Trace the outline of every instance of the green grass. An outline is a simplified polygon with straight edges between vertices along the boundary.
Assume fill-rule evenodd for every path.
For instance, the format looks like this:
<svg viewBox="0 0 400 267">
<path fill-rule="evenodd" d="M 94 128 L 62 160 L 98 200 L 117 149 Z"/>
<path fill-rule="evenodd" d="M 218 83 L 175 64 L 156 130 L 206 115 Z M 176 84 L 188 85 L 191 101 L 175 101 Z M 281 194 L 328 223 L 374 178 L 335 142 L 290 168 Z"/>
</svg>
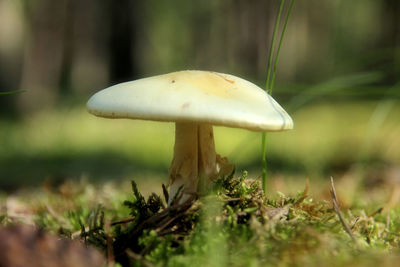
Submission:
<svg viewBox="0 0 400 267">
<path fill-rule="evenodd" d="M 259 162 L 259 134 L 243 130 L 215 127 L 216 150 L 236 164 L 238 173 L 235 179 L 220 182 L 213 195 L 202 197 L 184 217 L 187 227 L 184 233 L 160 236 L 153 231 L 158 228 L 151 224 L 133 237 L 130 244 L 115 247 L 131 247 L 132 253 L 119 261 L 133 260 L 141 265 L 172 266 L 188 266 L 194 262 L 204 266 L 284 266 L 288 265 L 325 266 L 394 266 L 400 258 L 399 247 L 400 213 L 399 206 L 398 164 L 400 160 L 399 123 L 400 108 L 392 101 L 387 103 L 376 101 L 347 101 L 321 102 L 306 106 L 291 114 L 296 122 L 294 131 L 269 134 L 269 160 L 271 175 L 265 199 L 253 179 L 244 180 L 239 176 L 243 169 L 249 169 L 249 177 L 258 181 L 261 173 Z M 109 120 L 93 117 L 82 108 L 61 108 L 56 111 L 33 114 L 22 121 L 0 121 L 0 187 L 0 222 L 3 226 L 18 223 L 33 224 L 63 237 L 77 239 L 86 236 L 86 241 L 104 251 L 108 236 L 118 244 L 140 223 L 154 215 L 143 202 L 139 206 L 143 213 L 142 218 L 120 227 L 105 227 L 110 223 L 139 214 L 137 200 L 132 194 L 128 180 L 134 179 L 146 200 L 152 191 L 162 196 L 161 183 L 167 183 L 167 173 L 173 150 L 173 124 L 125 120 Z M 346 221 L 350 225 L 359 245 L 355 244 L 345 231 L 332 207 L 328 179 L 329 175 L 334 175 L 342 212 Z M 311 181 L 307 196 L 300 191 L 305 187 L 307 177 Z M 276 218 L 268 216 L 275 213 L 283 215 Z M 123 204 L 126 200 L 132 202 L 130 207 Z"/>
<path fill-rule="evenodd" d="M 282 45 L 288 22 L 293 9 L 294 4 L 294 0 L 290 1 L 287 13 L 284 19 L 284 24 L 283 28 L 281 32 L 277 50 L 274 49 L 277 35 L 277 32 L 279 28 L 280 18 L 286 1 L 282 0 L 277 13 L 275 22 L 270 46 L 269 53 L 267 68 L 267 75 L 266 80 L 265 89 L 271 96 L 273 91 L 276 74 L 277 67 L 279 60 L 280 52 Z M 265 193 L 267 189 L 267 174 L 268 166 L 266 158 L 267 143 L 266 141 L 267 135 L 264 131 L 261 136 L 261 149 L 262 177 L 262 188 Z"/>
<path fill-rule="evenodd" d="M 31 191 L 26 190 L 19 193 L 0 197 L 0 224 L 31 223 L 66 238 L 85 239 L 88 244 L 98 247 L 106 256 L 107 236 L 114 247 L 114 254 L 119 255 L 129 247 L 129 253 L 115 258 L 122 263 L 130 262 L 135 266 L 147 266 L 151 264 L 158 266 L 190 266 L 194 261 L 199 266 L 351 266 L 394 266 L 400 258 L 400 208 L 392 198 L 397 193 L 387 194 L 392 189 L 390 184 L 386 183 L 368 190 L 369 200 L 361 199 L 353 203 L 346 203 L 346 187 L 341 180 L 335 185 L 341 205 L 341 211 L 357 242 L 357 245 L 344 230 L 332 206 L 330 196 L 314 193 L 329 190 L 329 180 L 319 184 L 310 183 L 309 190 L 299 190 L 301 182 L 305 185 L 304 179 L 296 185 L 298 192 L 288 193 L 284 191 L 291 191 L 289 187 L 283 187 L 283 193 L 263 195 L 259 182 L 247 178 L 246 174 L 233 178 L 227 178 L 218 180 L 211 195 L 202 197 L 189 209 L 181 213 L 170 212 L 170 216 L 175 219 L 169 229 L 179 229 L 172 233 L 163 233 L 159 231 L 161 223 L 145 223 L 144 229 L 141 223 L 147 221 L 160 212 L 150 206 L 146 199 L 150 194 L 149 187 L 161 189 L 159 184 L 139 182 L 138 189 L 144 192 L 144 199 L 139 192 L 132 194 L 126 181 L 122 184 L 108 183 L 98 187 L 84 182 L 67 182 L 56 188 L 47 188 Z M 104 226 L 135 215 L 135 220 L 108 228 Z M 138 227 L 143 229 L 138 233 L 134 233 Z M 173 216 L 183 214 L 179 218 Z"/>
<path fill-rule="evenodd" d="M 93 117 L 82 108 L 61 108 L 57 111 L 45 112 L 28 116 L 22 121 L 12 121 L 0 120 L 0 187 L 11 188 L 23 183 L 27 185 L 41 184 L 46 179 L 58 180 L 87 178 L 105 181 L 112 179 L 138 179 L 142 176 L 155 176 L 162 177 L 166 174 L 172 157 L 174 134 L 173 123 L 164 123 L 127 120 L 110 120 Z M 312 179 L 327 175 L 342 175 L 351 170 L 353 166 L 360 162 L 360 153 L 365 153 L 362 159 L 372 167 L 377 164 L 384 165 L 396 165 L 400 160 L 400 143 L 398 137 L 400 130 L 398 120 L 400 109 L 398 105 L 391 105 L 378 129 L 371 132 L 371 116 L 380 105 L 377 101 L 344 102 L 337 101 L 318 103 L 306 106 L 291 114 L 295 122 L 295 130 L 281 133 L 271 133 L 268 140 L 269 146 L 269 164 L 271 173 L 282 173 L 286 175 L 301 174 Z M 215 139 L 217 152 L 237 165 L 237 171 L 247 169 L 252 177 L 260 177 L 259 161 L 260 149 L 258 133 L 245 130 L 215 127 Z"/>
</svg>

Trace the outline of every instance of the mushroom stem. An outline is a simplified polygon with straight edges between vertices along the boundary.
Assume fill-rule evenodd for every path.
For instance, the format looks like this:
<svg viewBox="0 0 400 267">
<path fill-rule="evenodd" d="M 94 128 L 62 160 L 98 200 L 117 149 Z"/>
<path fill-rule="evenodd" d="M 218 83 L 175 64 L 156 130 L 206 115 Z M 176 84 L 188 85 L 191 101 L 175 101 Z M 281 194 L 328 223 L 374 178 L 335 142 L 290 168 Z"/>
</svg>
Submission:
<svg viewBox="0 0 400 267">
<path fill-rule="evenodd" d="M 227 175 L 231 173 L 233 169 L 233 165 L 229 163 L 226 158 L 222 158 L 216 153 L 212 126 L 208 124 L 201 124 L 186 122 L 177 122 L 175 128 L 175 137 L 174 156 L 169 170 L 170 184 L 170 194 L 169 205 L 178 192 L 179 188 L 183 186 L 183 194 L 180 203 L 184 202 L 190 198 L 195 198 L 197 193 L 203 192 L 213 180 L 220 176 Z"/>
</svg>

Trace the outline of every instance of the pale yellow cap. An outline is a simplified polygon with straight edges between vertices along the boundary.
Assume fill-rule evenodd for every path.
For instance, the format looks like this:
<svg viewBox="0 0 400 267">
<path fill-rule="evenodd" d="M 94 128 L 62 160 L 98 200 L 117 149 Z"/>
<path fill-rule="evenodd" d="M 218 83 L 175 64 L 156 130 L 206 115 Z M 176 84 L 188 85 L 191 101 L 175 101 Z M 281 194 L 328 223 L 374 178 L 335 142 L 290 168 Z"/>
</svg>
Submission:
<svg viewBox="0 0 400 267">
<path fill-rule="evenodd" d="M 88 111 L 97 116 L 112 118 L 123 118 L 178 122 L 195 122 L 260 131 L 280 131 L 293 129 L 293 121 L 287 113 L 275 100 L 262 89 L 254 84 L 243 79 L 232 75 L 206 71 L 187 70 L 141 79 L 112 86 L 98 92 L 90 98 L 87 104 Z"/>
</svg>

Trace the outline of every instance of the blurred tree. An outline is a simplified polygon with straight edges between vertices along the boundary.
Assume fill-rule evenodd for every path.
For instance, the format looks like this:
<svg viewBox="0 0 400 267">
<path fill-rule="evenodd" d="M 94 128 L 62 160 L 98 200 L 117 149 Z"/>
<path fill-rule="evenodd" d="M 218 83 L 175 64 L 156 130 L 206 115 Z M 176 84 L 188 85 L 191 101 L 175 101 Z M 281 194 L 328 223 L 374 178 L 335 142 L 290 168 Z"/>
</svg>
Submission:
<svg viewBox="0 0 400 267">
<path fill-rule="evenodd" d="M 176 0 L 119 1 L 39 0 L 0 0 L 0 89 L 4 91 L 22 89 L 27 91 L 17 97 L 20 110 L 31 110 L 50 107 L 60 99 L 60 95 L 71 94 L 86 95 L 113 83 L 180 69 L 210 69 L 244 76 L 263 85 L 265 78 L 266 62 L 273 24 L 279 0 L 206 0 L 198 1 Z M 399 79 L 400 65 L 400 0 L 376 0 L 332 1 L 309 0 L 298 2 L 289 26 L 281 57 L 278 78 L 288 82 L 309 84 L 322 82 L 337 76 L 366 71 L 381 71 L 386 78 L 380 84 L 392 84 Z M 9 111 L 14 105 L 13 99 L 18 96 L 7 96 L 7 100 L 0 99 L 0 111 Z"/>
<path fill-rule="evenodd" d="M 106 84 L 107 78 L 107 51 L 110 46 L 107 42 L 111 32 L 121 26 L 110 27 L 109 17 L 113 10 L 108 7 L 107 2 L 100 2 L 93 0 L 83 1 L 71 0 L 54 1 L 44 0 L 33 1 L 24 1 L 26 24 L 26 37 L 21 84 L 21 88 L 28 91 L 20 97 L 19 105 L 21 110 L 32 110 L 52 106 L 57 100 L 60 93 L 69 94 L 73 92 L 86 91 L 93 86 Z M 119 50 L 114 46 L 112 50 Z M 129 9 L 124 12 L 129 13 Z"/>
<path fill-rule="evenodd" d="M 109 48 L 110 62 L 109 66 L 110 74 L 110 83 L 117 83 L 130 80 L 137 77 L 137 66 L 134 64 L 139 61 L 134 57 L 135 53 L 134 52 L 137 42 L 136 37 L 134 15 L 140 16 L 141 11 L 139 1 L 119 0 L 117 5 L 115 1 L 109 0 L 105 6 L 110 13 L 110 31 Z"/>
<path fill-rule="evenodd" d="M 20 64 L 22 56 L 21 52 L 24 32 L 24 26 L 22 22 L 22 15 L 20 11 L 20 7 L 18 1 L 0 0 L 0 92 L 6 92 L 18 90 L 20 75 Z M 0 96 L 0 115 L 4 115 L 9 116 L 15 113 L 16 95 L 6 95 Z"/>
<path fill-rule="evenodd" d="M 382 34 L 381 44 L 382 48 L 388 52 L 387 55 L 386 60 L 384 60 L 384 70 L 387 74 L 386 81 L 389 84 L 393 84 L 400 81 L 400 0 L 384 0 L 383 3 L 382 15 L 381 16 L 382 20 L 381 24 Z"/>
<path fill-rule="evenodd" d="M 149 16 L 145 22 L 148 39 L 141 42 L 140 48 L 146 56 L 146 62 L 142 65 L 146 72 L 156 72 L 160 73 L 180 69 L 212 69 L 218 71 L 235 73 L 242 76 L 252 76 L 258 80 L 264 80 L 267 60 L 268 46 L 275 16 L 279 1 L 273 0 L 255 0 L 250 2 L 242 0 L 208 0 L 191 2 L 182 0 L 164 1 L 148 0 L 146 5 Z"/>
<path fill-rule="evenodd" d="M 58 90 L 65 43 L 65 31 L 67 23 L 67 12 L 68 0 L 63 0 L 55 1 L 49 0 L 31 1 L 27 0 L 23 2 L 25 12 L 26 34 L 21 82 L 21 88 L 27 91 L 19 96 L 19 105 L 22 110 L 33 110 L 46 107 L 53 105 L 56 99 Z"/>
<path fill-rule="evenodd" d="M 135 28 L 137 21 L 133 19 L 136 15 L 140 18 L 140 4 L 129 0 L 121 0 L 117 4 L 112 0 L 101 2 L 91 0 L 89 4 L 74 0 L 64 0 L 58 1 L 40 0 L 35 2 L 29 1 L 24 2 L 27 34 L 28 38 L 25 44 L 25 54 L 23 65 L 21 88 L 26 89 L 27 93 L 20 97 L 20 107 L 28 110 L 50 106 L 56 101 L 59 93 L 70 93 L 74 91 L 78 91 L 88 83 L 91 88 L 98 89 L 84 80 L 98 79 L 103 80 L 103 84 L 114 83 L 132 79 L 137 77 L 137 68 L 135 63 L 139 61 L 135 57 L 136 35 Z M 99 77 L 102 72 L 98 66 L 107 66 L 106 70 L 109 74 L 104 78 Z M 75 68 L 82 72 L 84 76 L 76 72 Z M 111 80 L 106 82 L 107 76 Z"/>
<path fill-rule="evenodd" d="M 76 1 L 69 0 L 71 1 L 67 1 L 65 8 L 65 21 L 64 26 L 62 30 L 63 38 L 62 55 L 60 72 L 59 83 L 59 88 L 55 88 L 55 90 L 59 89 L 59 93 L 66 94 L 70 93 L 72 85 L 71 84 L 71 77 L 72 69 L 74 54 L 74 49 L 73 45 L 74 33 L 73 23 L 76 19 Z"/>
<path fill-rule="evenodd" d="M 110 11 L 108 8 L 107 1 L 88 0 L 84 1 L 74 0 L 69 0 L 74 2 L 73 7 L 73 20 L 71 20 L 71 46 L 72 46 L 70 66 L 70 77 L 66 76 L 66 80 L 70 85 L 70 91 L 74 94 L 81 96 L 88 93 L 108 85 L 109 81 L 109 38 L 111 29 L 110 24 Z"/>
</svg>

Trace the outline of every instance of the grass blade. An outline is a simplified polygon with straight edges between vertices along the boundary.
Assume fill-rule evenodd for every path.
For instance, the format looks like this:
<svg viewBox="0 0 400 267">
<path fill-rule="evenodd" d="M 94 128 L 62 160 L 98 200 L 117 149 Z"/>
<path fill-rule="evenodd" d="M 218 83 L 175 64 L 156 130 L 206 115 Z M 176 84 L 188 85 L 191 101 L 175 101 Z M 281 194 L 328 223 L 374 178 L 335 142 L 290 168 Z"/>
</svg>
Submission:
<svg viewBox="0 0 400 267">
<path fill-rule="evenodd" d="M 282 31 L 280 39 L 278 46 L 273 68 L 271 81 L 270 86 L 269 93 L 272 94 L 272 90 L 274 86 L 275 76 L 276 76 L 277 64 L 279 60 L 279 58 L 280 52 L 284 37 L 287 27 L 288 22 L 293 9 L 294 4 L 294 0 L 291 0 L 288 11 Z"/>
<path fill-rule="evenodd" d="M 278 61 L 281 48 L 283 42 L 284 34 L 286 30 L 289 18 L 292 12 L 294 4 L 294 0 L 291 0 L 288 11 L 282 31 L 274 61 L 273 56 L 275 45 L 275 41 L 277 37 L 277 33 L 281 16 L 285 2 L 285 0 L 281 0 L 277 16 L 275 22 L 271 44 L 269 54 L 267 69 L 267 75 L 265 89 L 271 96 L 273 87 L 276 74 L 277 66 Z M 266 157 L 267 143 L 266 141 L 267 135 L 264 131 L 261 138 L 262 140 L 261 144 L 262 148 L 262 188 L 265 194 L 266 191 L 267 175 L 267 162 Z M 272 70 L 272 76 L 270 75 Z"/>
<path fill-rule="evenodd" d="M 26 91 L 24 90 L 17 90 L 13 91 L 5 92 L 0 92 L 0 95 L 11 95 L 21 93 Z"/>
<path fill-rule="evenodd" d="M 273 57 L 274 50 L 276 37 L 279 26 L 279 23 L 282 11 L 284 6 L 285 0 L 281 0 L 281 1 L 278 12 L 275 22 L 275 24 L 273 32 L 269 54 L 268 60 L 267 71 L 267 75 L 265 89 L 267 92 L 271 92 L 270 85 L 270 78 L 272 69 Z"/>
</svg>

